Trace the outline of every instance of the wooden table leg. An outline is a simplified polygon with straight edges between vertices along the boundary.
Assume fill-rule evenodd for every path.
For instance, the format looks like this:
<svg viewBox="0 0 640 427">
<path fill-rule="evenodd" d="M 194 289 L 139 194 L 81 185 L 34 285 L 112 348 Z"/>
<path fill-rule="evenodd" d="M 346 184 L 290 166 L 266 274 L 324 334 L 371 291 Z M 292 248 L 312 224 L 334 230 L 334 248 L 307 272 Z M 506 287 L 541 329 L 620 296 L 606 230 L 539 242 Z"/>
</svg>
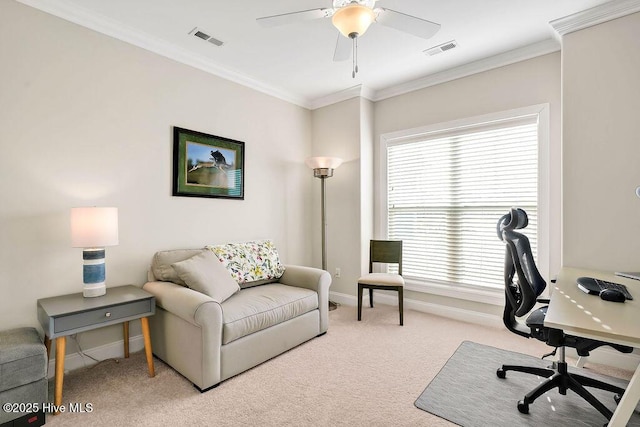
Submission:
<svg viewBox="0 0 640 427">
<path fill-rule="evenodd" d="M 154 377 L 155 373 L 152 352 L 151 341 L 149 327 L 148 318 L 144 317 L 141 320 L 142 334 L 143 332 L 145 350 L 148 367 L 150 377 Z"/>
<path fill-rule="evenodd" d="M 46 348 L 47 354 L 47 362 L 50 358 L 51 342 L 50 338 L 46 335 L 44 337 L 44 343 Z"/>
<path fill-rule="evenodd" d="M 55 372 L 55 380 L 54 401 L 54 405 L 59 408 L 62 404 L 63 383 L 64 373 L 64 368 L 66 345 L 66 336 L 61 336 L 56 339 L 56 349 Z M 54 412 L 55 415 L 59 414 L 59 411 Z"/>
<path fill-rule="evenodd" d="M 126 321 L 123 324 L 123 330 L 124 350 L 124 356 L 125 358 L 129 358 L 129 323 L 130 322 Z"/>
</svg>

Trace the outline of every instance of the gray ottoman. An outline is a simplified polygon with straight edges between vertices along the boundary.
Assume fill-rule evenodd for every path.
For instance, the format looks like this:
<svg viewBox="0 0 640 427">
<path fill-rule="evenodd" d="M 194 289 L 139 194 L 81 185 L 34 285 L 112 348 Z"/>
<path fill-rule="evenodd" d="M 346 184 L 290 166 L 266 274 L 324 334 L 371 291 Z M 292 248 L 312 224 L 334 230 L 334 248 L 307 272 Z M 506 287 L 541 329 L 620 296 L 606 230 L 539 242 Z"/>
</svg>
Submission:
<svg viewBox="0 0 640 427">
<path fill-rule="evenodd" d="M 2 407 L 0 411 L 0 427 L 19 425 L 40 426 L 44 424 L 43 404 L 47 402 L 48 385 L 47 380 L 47 352 L 35 328 L 19 328 L 0 332 L 0 403 Z M 5 408 L 6 403 L 15 404 L 9 408 Z"/>
</svg>

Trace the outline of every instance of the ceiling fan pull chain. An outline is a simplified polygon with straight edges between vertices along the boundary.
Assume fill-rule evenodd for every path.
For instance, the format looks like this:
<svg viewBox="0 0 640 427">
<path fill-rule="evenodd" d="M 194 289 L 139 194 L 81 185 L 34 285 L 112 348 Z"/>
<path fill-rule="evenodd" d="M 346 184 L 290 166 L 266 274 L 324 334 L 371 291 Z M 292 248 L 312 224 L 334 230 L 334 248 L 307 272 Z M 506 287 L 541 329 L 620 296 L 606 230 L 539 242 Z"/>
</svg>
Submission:
<svg viewBox="0 0 640 427">
<path fill-rule="evenodd" d="M 353 49 L 352 52 L 352 78 L 355 78 L 356 70 L 356 61 L 357 53 L 356 49 L 357 49 L 356 39 L 355 36 L 352 40 Z"/>
<path fill-rule="evenodd" d="M 358 73 L 358 45 L 357 38 L 354 39 L 355 47 L 355 73 Z"/>
<path fill-rule="evenodd" d="M 355 78 L 356 73 L 358 73 L 358 69 L 357 58 L 358 55 L 357 50 L 357 35 L 356 37 L 352 37 L 353 43 L 353 47 L 352 68 L 352 78 Z"/>
</svg>

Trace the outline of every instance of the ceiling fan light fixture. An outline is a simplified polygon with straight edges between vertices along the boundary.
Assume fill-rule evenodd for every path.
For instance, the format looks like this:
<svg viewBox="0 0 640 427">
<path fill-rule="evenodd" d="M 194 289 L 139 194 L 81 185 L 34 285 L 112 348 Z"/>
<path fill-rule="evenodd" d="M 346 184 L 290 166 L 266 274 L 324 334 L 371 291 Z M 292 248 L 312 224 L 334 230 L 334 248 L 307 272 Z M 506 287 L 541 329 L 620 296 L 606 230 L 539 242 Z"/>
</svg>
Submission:
<svg viewBox="0 0 640 427">
<path fill-rule="evenodd" d="M 332 24 L 346 37 L 353 38 L 361 36 L 366 32 L 369 27 L 375 20 L 375 12 L 370 8 L 356 3 L 352 3 L 338 10 L 337 9 L 332 18 Z"/>
</svg>

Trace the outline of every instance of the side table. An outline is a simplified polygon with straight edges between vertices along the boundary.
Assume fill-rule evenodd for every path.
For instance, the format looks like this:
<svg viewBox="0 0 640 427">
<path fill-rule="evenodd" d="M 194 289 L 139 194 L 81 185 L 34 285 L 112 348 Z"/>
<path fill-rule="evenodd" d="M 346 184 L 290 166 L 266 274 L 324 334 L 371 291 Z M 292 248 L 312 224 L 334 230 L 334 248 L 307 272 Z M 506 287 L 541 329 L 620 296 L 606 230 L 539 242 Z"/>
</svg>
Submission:
<svg viewBox="0 0 640 427">
<path fill-rule="evenodd" d="M 147 364 L 150 378 L 155 375 L 149 329 L 148 316 L 155 314 L 155 296 L 133 285 L 108 288 L 104 296 L 88 298 L 83 296 L 82 292 L 49 298 L 39 299 L 37 303 L 38 319 L 44 330 L 47 356 L 50 357 L 51 340 L 56 339 L 54 406 L 60 407 L 62 403 L 62 397 L 66 343 L 66 336 L 115 324 L 123 323 L 124 357 L 129 358 L 129 321 L 137 319 L 141 320 Z"/>
</svg>

